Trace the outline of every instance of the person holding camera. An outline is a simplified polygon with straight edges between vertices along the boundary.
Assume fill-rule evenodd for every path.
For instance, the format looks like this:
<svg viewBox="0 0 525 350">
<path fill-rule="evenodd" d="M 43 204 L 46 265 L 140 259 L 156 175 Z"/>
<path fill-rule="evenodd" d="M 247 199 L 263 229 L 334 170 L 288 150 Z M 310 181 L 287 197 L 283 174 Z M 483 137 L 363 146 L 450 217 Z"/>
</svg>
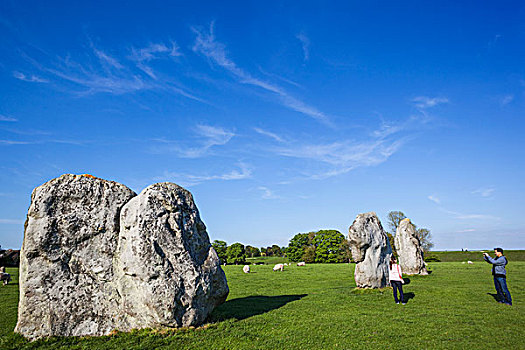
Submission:
<svg viewBox="0 0 525 350">
<path fill-rule="evenodd" d="M 512 300 L 511 295 L 508 289 L 506 281 L 506 271 L 505 267 L 508 263 L 507 259 L 503 254 L 503 248 L 494 248 L 494 250 L 496 257 L 492 259 L 488 253 L 483 253 L 484 260 L 491 264 L 492 264 L 492 274 L 494 277 L 494 282 L 496 291 L 499 298 L 498 302 L 503 303 L 508 305 L 512 305 Z"/>
</svg>

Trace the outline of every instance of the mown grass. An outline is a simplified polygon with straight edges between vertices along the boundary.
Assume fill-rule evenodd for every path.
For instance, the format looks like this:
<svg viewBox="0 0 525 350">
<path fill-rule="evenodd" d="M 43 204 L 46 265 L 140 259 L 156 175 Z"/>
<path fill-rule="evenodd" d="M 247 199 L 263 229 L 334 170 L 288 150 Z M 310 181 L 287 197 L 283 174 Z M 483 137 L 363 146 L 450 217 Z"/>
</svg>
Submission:
<svg viewBox="0 0 525 350">
<path fill-rule="evenodd" d="M 445 349 L 486 348 L 525 349 L 524 327 L 525 323 L 524 301 L 525 297 L 525 262 L 514 262 L 508 266 L 508 284 L 514 300 L 512 307 L 496 303 L 493 297 L 494 290 L 490 273 L 490 265 L 480 262 L 469 264 L 440 262 L 429 264 L 433 272 L 430 276 L 413 276 L 404 288 L 409 298 L 407 305 L 394 305 L 391 290 L 361 292 L 354 290 L 353 264 L 324 264 L 286 267 L 284 272 L 273 272 L 270 265 L 251 266 L 251 274 L 242 274 L 242 266 L 224 266 L 231 291 L 226 303 L 215 310 L 206 326 L 198 329 L 153 331 L 144 330 L 104 337 L 78 338 L 54 338 L 30 343 L 12 332 L 16 322 L 17 284 L 0 288 L 0 308 L 1 312 L 0 349 L 33 349 L 37 348 L 54 349 L 310 349 Z"/>
</svg>

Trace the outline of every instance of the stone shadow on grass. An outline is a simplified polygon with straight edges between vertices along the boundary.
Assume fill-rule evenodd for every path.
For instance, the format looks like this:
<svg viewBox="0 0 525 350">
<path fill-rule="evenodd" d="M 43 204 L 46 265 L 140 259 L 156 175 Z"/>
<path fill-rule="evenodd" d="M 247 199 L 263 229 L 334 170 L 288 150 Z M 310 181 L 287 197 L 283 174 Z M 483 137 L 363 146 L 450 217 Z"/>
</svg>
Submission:
<svg viewBox="0 0 525 350">
<path fill-rule="evenodd" d="M 308 294 L 301 294 L 297 295 L 264 296 L 251 296 L 229 300 L 215 309 L 210 318 L 211 322 L 220 321 L 232 318 L 239 320 L 242 320 L 254 316 L 262 314 L 281 307 L 287 304 L 287 303 L 299 300 Z"/>
</svg>

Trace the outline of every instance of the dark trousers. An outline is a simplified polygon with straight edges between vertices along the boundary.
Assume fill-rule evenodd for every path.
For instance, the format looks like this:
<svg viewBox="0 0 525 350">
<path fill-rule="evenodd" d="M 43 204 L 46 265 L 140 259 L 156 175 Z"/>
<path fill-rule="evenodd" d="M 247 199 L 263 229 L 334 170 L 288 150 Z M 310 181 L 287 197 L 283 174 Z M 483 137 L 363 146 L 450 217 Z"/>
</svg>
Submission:
<svg viewBox="0 0 525 350">
<path fill-rule="evenodd" d="M 393 292 L 395 303 L 404 302 L 404 296 L 402 286 L 402 282 L 400 281 L 390 281 L 392 288 L 393 286 Z M 397 294 L 397 290 L 399 290 L 400 296 L 400 301 L 398 298 Z"/>
<path fill-rule="evenodd" d="M 496 277 L 495 275 L 494 280 L 495 288 L 497 292 L 499 298 L 501 302 L 511 305 L 512 305 L 512 300 L 511 295 L 508 289 L 505 277 Z"/>
</svg>

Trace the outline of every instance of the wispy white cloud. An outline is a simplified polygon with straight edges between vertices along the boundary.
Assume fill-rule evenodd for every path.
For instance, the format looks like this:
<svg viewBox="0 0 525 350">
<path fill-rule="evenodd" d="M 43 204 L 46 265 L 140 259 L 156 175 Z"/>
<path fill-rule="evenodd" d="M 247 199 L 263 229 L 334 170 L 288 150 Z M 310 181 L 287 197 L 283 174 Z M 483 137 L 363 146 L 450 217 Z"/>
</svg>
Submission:
<svg viewBox="0 0 525 350">
<path fill-rule="evenodd" d="M 452 216 L 457 219 L 464 220 L 470 220 L 474 219 L 481 220 L 500 220 L 500 218 L 492 215 L 484 214 L 467 214 L 454 211 L 451 211 L 444 208 L 440 208 L 440 210 Z"/>
<path fill-rule="evenodd" d="M 153 85 L 140 76 L 131 72 L 127 69 L 117 69 L 113 66 L 107 67 L 104 70 L 99 67 L 87 64 L 82 64 L 73 61 L 69 56 L 65 58 L 59 58 L 60 63 L 50 68 L 44 68 L 50 73 L 61 80 L 72 83 L 82 89 L 76 92 L 81 95 L 89 95 L 99 93 L 107 93 L 119 95 L 142 90 L 148 90 L 153 89 Z"/>
<path fill-rule="evenodd" d="M 379 129 L 372 132 L 372 136 L 377 137 L 375 138 L 383 139 L 389 136 L 399 132 L 406 128 L 406 122 L 398 122 L 394 124 L 383 121 L 382 125 Z"/>
<path fill-rule="evenodd" d="M 28 128 L 28 129 L 5 128 L 4 128 L 4 130 L 8 131 L 8 132 L 20 135 L 29 136 L 36 136 L 51 135 L 52 133 L 48 131 L 35 129 Z"/>
<path fill-rule="evenodd" d="M 0 219 L 0 224 L 8 224 L 17 225 L 24 224 L 24 220 L 8 219 Z"/>
<path fill-rule="evenodd" d="M 39 77 L 35 75 L 27 75 L 23 73 L 17 71 L 13 71 L 13 76 L 17 79 L 28 82 L 44 83 L 48 83 L 49 81 L 43 78 Z"/>
<path fill-rule="evenodd" d="M 427 198 L 433 202 L 437 204 L 440 204 L 441 202 L 439 198 L 437 196 L 433 195 L 429 195 Z"/>
<path fill-rule="evenodd" d="M 417 107 L 421 109 L 425 109 L 429 108 L 434 107 L 441 104 L 447 103 L 449 102 L 448 98 L 444 97 L 433 97 L 419 96 L 417 97 L 416 97 L 411 100 L 415 105 Z"/>
<path fill-rule="evenodd" d="M 100 62 L 104 65 L 108 65 L 117 69 L 123 69 L 124 67 L 123 65 L 118 62 L 118 60 L 112 57 L 108 54 L 92 46 L 92 49 L 95 55 L 99 58 Z"/>
<path fill-rule="evenodd" d="M 495 191 L 495 188 L 480 188 L 470 192 L 473 194 L 477 194 L 481 196 L 486 198 L 492 196 L 492 195 Z"/>
<path fill-rule="evenodd" d="M 503 36 L 499 34 L 495 34 L 492 39 L 491 38 L 487 44 L 487 47 L 489 50 L 493 48 Z"/>
<path fill-rule="evenodd" d="M 512 94 L 508 94 L 510 95 L 503 96 L 500 100 L 500 104 L 503 106 L 507 105 L 513 101 L 515 96 Z"/>
<path fill-rule="evenodd" d="M 465 229 L 456 231 L 457 233 L 461 233 L 474 232 L 476 231 L 476 229 L 470 228 L 469 229 Z"/>
<path fill-rule="evenodd" d="M 196 132 L 201 136 L 208 138 L 206 144 L 211 146 L 216 145 L 223 145 L 227 143 L 231 138 L 235 136 L 234 132 L 227 130 L 221 127 L 210 126 L 210 125 L 200 124 L 196 126 Z"/>
<path fill-rule="evenodd" d="M 357 143 L 343 142 L 337 142 L 322 144 L 301 144 L 296 146 L 275 148 L 275 150 L 278 154 L 289 157 L 308 159 L 330 165 L 330 169 L 319 174 L 310 175 L 311 179 L 320 179 L 340 175 L 348 172 L 359 167 L 375 166 L 384 162 L 390 158 L 402 145 L 404 140 L 400 139 L 395 141 L 385 140 L 374 140 Z"/>
<path fill-rule="evenodd" d="M 296 37 L 301 43 L 303 51 L 303 55 L 304 59 L 305 62 L 309 60 L 309 55 L 310 41 L 308 37 L 303 33 L 300 33 L 296 35 Z"/>
<path fill-rule="evenodd" d="M 175 172 L 171 172 L 167 171 L 161 176 L 154 178 L 155 181 L 172 181 L 181 185 L 186 186 L 190 186 L 199 184 L 204 182 L 211 181 L 228 181 L 241 180 L 251 178 L 252 174 L 251 170 L 248 166 L 243 163 L 238 164 L 239 169 L 235 169 L 229 172 L 221 174 L 213 175 L 203 175 L 187 174 Z"/>
<path fill-rule="evenodd" d="M 326 114 L 320 111 L 316 108 L 292 96 L 280 86 L 263 81 L 254 77 L 250 74 L 239 67 L 235 62 L 228 58 L 225 45 L 215 40 L 214 25 L 213 21 L 210 25 L 209 33 L 197 28 L 192 28 L 196 35 L 193 51 L 203 55 L 219 66 L 223 68 L 235 76 L 241 83 L 258 87 L 274 94 L 278 96 L 281 104 L 290 109 L 315 119 L 326 124 L 332 125 L 329 118 Z"/>
<path fill-rule="evenodd" d="M 152 147 L 152 151 L 157 153 L 172 152 L 183 158 L 197 158 L 207 156 L 212 147 L 225 145 L 235 136 L 234 132 L 220 127 L 210 126 L 211 125 L 198 124 L 194 129 L 195 134 L 200 138 L 199 145 L 197 146 L 188 147 L 181 145 L 179 141 L 175 141 L 163 139 L 158 139 L 152 140 L 164 145 Z"/>
<path fill-rule="evenodd" d="M 262 191 L 262 193 L 261 198 L 267 200 L 280 198 L 280 197 L 276 195 L 273 191 L 266 187 L 262 186 L 261 186 L 257 188 Z"/>
<path fill-rule="evenodd" d="M 169 43 L 172 45 L 167 45 L 164 43 L 153 43 L 143 48 L 132 48 L 132 53 L 131 58 L 136 61 L 140 62 L 149 61 L 166 57 L 175 57 L 182 56 L 180 49 L 176 42 L 172 41 Z"/>
<path fill-rule="evenodd" d="M 33 140 L 29 141 L 13 140 L 9 140 L 4 139 L 0 140 L 0 145 L 26 145 L 45 144 L 54 143 L 63 144 L 78 145 L 82 145 L 88 143 L 87 141 L 78 140 L 56 139 L 51 139 Z"/>
<path fill-rule="evenodd" d="M 266 71 L 260 67 L 258 67 L 259 71 L 263 74 L 271 78 L 280 80 L 281 81 L 287 84 L 294 86 L 298 88 L 304 89 L 304 87 L 298 83 L 280 75 L 271 73 Z"/>
<path fill-rule="evenodd" d="M 286 142 L 282 137 L 276 134 L 266 130 L 259 128 L 255 127 L 257 128 L 253 128 L 254 130 L 255 131 L 260 134 L 271 138 L 276 141 L 282 143 Z"/>
<path fill-rule="evenodd" d="M 62 57 L 42 57 L 37 60 L 22 52 L 22 56 L 37 69 L 46 74 L 55 85 L 81 96 L 103 93 L 118 95 L 150 90 L 160 90 L 183 96 L 196 101 L 207 103 L 207 102 L 191 93 L 188 88 L 166 76 L 160 79 L 146 63 L 154 59 L 158 59 L 165 56 L 172 57 L 180 55 L 178 48 L 174 42 L 170 46 L 165 44 L 153 44 L 143 49 L 132 49 L 132 54 L 127 59 L 123 56 L 119 59 L 99 48 L 89 41 L 89 50 L 76 58 L 69 55 Z M 38 79 L 29 78 L 21 73 L 15 71 L 15 77 L 22 79 Z"/>
<path fill-rule="evenodd" d="M 142 48 L 131 48 L 131 54 L 130 59 L 135 62 L 138 68 L 140 69 L 152 78 L 157 80 L 157 77 L 152 68 L 152 67 L 146 64 L 148 62 L 159 59 L 182 56 L 180 49 L 176 42 L 172 41 L 170 47 L 164 43 L 153 43 L 146 47 Z"/>
<path fill-rule="evenodd" d="M 2 139 L 1 141 L 0 139 L 0 144 L 7 145 L 25 145 L 35 143 L 33 142 L 20 141 L 14 140 L 8 140 Z"/>
<path fill-rule="evenodd" d="M 17 122 L 18 120 L 18 119 L 8 116 L 2 115 L 0 115 L 0 122 Z"/>
</svg>

